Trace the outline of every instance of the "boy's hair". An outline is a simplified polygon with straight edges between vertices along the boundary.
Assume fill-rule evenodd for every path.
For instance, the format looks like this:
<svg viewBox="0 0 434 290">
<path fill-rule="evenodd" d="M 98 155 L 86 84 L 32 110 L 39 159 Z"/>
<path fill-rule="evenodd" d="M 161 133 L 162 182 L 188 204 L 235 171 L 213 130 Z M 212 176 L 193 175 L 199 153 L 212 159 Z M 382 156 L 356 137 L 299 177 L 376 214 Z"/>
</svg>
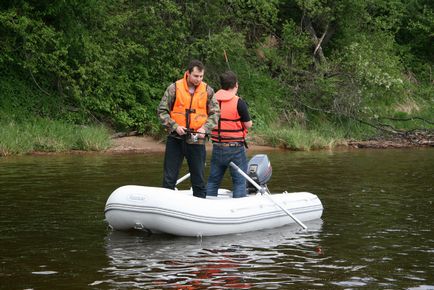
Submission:
<svg viewBox="0 0 434 290">
<path fill-rule="evenodd" d="M 234 72 L 230 71 L 226 71 L 220 75 L 220 80 L 221 88 L 225 90 L 231 89 L 235 87 L 237 83 L 238 82 L 237 77 Z"/>
<path fill-rule="evenodd" d="M 204 70 L 205 68 L 204 64 L 200 61 L 196 59 L 192 59 L 194 60 L 191 60 L 188 66 L 188 72 L 191 73 L 193 71 L 194 67 L 198 67 L 197 68 L 200 72 Z"/>
</svg>

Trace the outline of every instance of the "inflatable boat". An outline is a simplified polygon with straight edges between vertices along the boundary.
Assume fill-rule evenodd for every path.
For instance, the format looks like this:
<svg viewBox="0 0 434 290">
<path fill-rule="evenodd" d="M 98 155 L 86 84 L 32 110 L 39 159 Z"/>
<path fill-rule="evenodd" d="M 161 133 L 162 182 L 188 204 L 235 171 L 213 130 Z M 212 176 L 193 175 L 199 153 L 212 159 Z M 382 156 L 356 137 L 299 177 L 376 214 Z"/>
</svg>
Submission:
<svg viewBox="0 0 434 290">
<path fill-rule="evenodd" d="M 230 190 L 220 189 L 216 197 L 199 198 L 192 196 L 192 190 L 174 190 L 157 187 L 130 185 L 123 186 L 115 190 L 107 200 L 105 208 L 105 218 L 110 227 L 115 230 L 142 230 L 154 233 L 163 233 L 181 236 L 211 236 L 233 234 L 274 228 L 296 223 L 306 229 L 304 222 L 320 219 L 323 211 L 322 203 L 316 195 L 308 192 L 301 192 L 270 194 L 266 190 L 266 182 L 271 178 L 271 166 L 266 155 L 256 155 L 248 164 L 248 175 L 244 173 L 250 184 L 255 184 L 256 188 L 248 187 L 249 193 L 247 197 L 239 198 L 233 198 Z"/>
</svg>

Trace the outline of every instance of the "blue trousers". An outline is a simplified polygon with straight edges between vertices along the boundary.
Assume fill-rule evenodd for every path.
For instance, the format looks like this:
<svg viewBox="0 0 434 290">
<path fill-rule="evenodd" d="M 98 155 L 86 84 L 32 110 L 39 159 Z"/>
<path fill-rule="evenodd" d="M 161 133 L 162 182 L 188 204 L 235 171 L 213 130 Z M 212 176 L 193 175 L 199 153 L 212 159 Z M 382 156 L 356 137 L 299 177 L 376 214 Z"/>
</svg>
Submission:
<svg viewBox="0 0 434 290">
<path fill-rule="evenodd" d="M 233 184 L 233 198 L 246 197 L 246 181 L 244 177 L 228 164 L 231 162 L 235 163 L 240 169 L 246 172 L 247 168 L 247 160 L 245 148 L 244 146 L 234 147 L 223 147 L 214 145 L 212 151 L 210 175 L 208 179 L 207 190 L 207 196 L 217 196 L 220 185 L 226 170 L 229 166 Z"/>
<path fill-rule="evenodd" d="M 163 183 L 164 188 L 174 189 L 176 184 L 181 166 L 185 157 L 187 161 L 189 169 L 191 182 L 194 196 L 204 198 L 206 197 L 206 188 L 204 174 L 206 155 L 205 144 L 187 144 L 184 139 L 179 139 L 168 135 L 166 146 L 164 162 Z"/>
</svg>

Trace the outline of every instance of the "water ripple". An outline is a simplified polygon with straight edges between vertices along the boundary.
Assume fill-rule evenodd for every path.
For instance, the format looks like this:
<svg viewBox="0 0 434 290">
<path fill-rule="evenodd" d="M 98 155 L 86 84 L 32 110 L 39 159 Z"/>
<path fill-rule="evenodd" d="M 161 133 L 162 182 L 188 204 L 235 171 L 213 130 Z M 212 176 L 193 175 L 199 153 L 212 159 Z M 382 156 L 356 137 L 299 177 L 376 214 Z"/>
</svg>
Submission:
<svg viewBox="0 0 434 290">
<path fill-rule="evenodd" d="M 322 222 L 310 225 L 311 233 L 297 233 L 297 229 L 289 227 L 267 231 L 220 237 L 204 238 L 203 240 L 187 238 L 176 238 L 168 236 L 155 236 L 141 237 L 133 234 L 113 232 L 106 238 L 106 247 L 111 266 L 102 270 L 108 278 L 106 282 L 112 287 L 121 288 L 131 284 L 140 289 L 150 289 L 157 287 L 182 289 L 182 287 L 192 286 L 207 289 L 249 289 L 256 287 L 263 289 L 275 289 L 278 285 L 291 284 L 302 281 L 314 281 L 313 271 L 305 271 L 305 265 L 310 263 L 315 264 L 314 256 L 318 257 L 314 249 Z M 287 269 L 300 269 L 291 274 Z"/>
</svg>

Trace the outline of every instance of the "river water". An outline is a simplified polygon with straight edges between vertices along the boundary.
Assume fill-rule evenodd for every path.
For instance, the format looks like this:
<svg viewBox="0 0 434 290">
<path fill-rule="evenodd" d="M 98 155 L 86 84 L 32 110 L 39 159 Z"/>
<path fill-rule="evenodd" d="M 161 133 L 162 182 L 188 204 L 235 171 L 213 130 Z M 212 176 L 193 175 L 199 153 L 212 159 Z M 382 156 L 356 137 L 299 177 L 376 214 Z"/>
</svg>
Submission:
<svg viewBox="0 0 434 290">
<path fill-rule="evenodd" d="M 111 232 L 104 221 L 104 205 L 110 193 L 118 187 L 127 184 L 160 186 L 163 154 L 34 156 L 0 158 L 0 289 L 434 289 L 434 149 L 389 150 L 363 150 L 307 152 L 267 152 L 273 167 L 273 176 L 268 185 L 272 192 L 290 191 L 307 191 L 317 194 L 323 203 L 324 212 L 321 220 L 308 223 L 309 231 L 302 231 L 294 225 L 271 230 L 218 237 L 190 238 L 130 232 Z M 230 189 L 230 181 L 227 177 L 223 186 Z M 188 181 L 179 187 L 188 187 Z"/>
</svg>

